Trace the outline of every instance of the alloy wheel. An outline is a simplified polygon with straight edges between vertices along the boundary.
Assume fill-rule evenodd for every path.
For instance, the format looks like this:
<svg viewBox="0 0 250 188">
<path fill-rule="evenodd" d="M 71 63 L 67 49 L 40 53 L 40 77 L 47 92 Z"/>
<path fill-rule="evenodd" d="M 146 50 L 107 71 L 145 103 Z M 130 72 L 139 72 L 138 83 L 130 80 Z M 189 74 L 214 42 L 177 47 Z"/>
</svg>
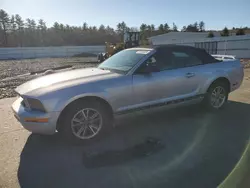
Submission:
<svg viewBox="0 0 250 188">
<path fill-rule="evenodd" d="M 211 94 L 211 102 L 210 100 L 212 107 L 216 108 L 220 108 L 224 103 L 226 100 L 226 92 L 224 88 L 220 86 L 218 86 L 214 88 Z"/>
<path fill-rule="evenodd" d="M 71 129 L 73 134 L 77 137 L 81 139 L 89 139 L 97 135 L 100 130 L 101 130 L 103 122 L 101 114 L 96 110 L 91 108 L 86 108 L 77 112 L 74 116 L 71 121 Z"/>
</svg>

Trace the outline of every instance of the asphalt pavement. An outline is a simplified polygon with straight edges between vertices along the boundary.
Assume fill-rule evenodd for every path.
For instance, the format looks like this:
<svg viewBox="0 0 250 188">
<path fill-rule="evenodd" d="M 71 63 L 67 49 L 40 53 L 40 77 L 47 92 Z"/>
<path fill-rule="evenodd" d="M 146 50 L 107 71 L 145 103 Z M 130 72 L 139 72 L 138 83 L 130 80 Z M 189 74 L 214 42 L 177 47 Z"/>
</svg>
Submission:
<svg viewBox="0 0 250 188">
<path fill-rule="evenodd" d="M 250 131 L 250 71 L 246 72 L 245 79 L 241 88 L 230 95 L 229 102 L 224 109 L 214 113 L 203 110 L 198 105 L 145 114 L 139 113 L 134 117 L 125 117 L 119 120 L 115 129 L 99 141 L 74 145 L 68 143 L 61 139 L 57 134 L 53 136 L 43 136 L 31 134 L 22 128 L 13 116 L 10 106 L 14 98 L 0 100 L 0 187 L 11 187 L 38 188 L 51 187 L 55 188 L 78 187 L 97 187 L 120 188 L 175 187 L 209 188 L 215 187 L 221 183 L 234 167 L 240 158 L 248 142 Z"/>
</svg>

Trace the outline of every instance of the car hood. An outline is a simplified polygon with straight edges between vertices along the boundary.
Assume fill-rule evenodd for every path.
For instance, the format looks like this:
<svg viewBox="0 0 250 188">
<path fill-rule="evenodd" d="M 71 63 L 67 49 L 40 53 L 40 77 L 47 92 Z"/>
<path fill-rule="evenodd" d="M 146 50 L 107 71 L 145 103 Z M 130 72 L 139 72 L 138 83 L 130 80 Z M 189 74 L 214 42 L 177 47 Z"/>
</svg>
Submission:
<svg viewBox="0 0 250 188">
<path fill-rule="evenodd" d="M 64 88 L 84 83 L 89 82 L 100 80 L 121 76 L 121 74 L 115 73 L 108 70 L 103 70 L 96 68 L 88 68 L 84 69 L 79 69 L 56 73 L 40 77 L 29 81 L 17 87 L 15 90 L 18 94 L 23 95 L 29 95 L 30 92 L 37 90 L 41 90 L 42 88 L 46 89 L 51 88 L 55 88 L 55 86 L 59 86 L 56 88 Z"/>
</svg>

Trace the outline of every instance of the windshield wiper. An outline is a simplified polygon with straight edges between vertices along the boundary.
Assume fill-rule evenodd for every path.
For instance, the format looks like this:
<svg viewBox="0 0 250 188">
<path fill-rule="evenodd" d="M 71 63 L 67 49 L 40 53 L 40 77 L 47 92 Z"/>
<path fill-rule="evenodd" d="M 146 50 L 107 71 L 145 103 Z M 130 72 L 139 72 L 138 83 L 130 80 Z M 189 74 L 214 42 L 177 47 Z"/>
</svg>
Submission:
<svg viewBox="0 0 250 188">
<path fill-rule="evenodd" d="M 102 67 L 98 67 L 99 69 L 104 70 L 113 70 L 109 68 L 104 67 L 106 68 Z"/>
<path fill-rule="evenodd" d="M 126 72 L 121 70 L 108 68 L 104 67 L 106 68 L 100 67 L 98 67 L 99 69 L 104 70 L 108 70 L 112 72 L 120 73 L 121 74 L 126 74 L 124 73 Z"/>
</svg>

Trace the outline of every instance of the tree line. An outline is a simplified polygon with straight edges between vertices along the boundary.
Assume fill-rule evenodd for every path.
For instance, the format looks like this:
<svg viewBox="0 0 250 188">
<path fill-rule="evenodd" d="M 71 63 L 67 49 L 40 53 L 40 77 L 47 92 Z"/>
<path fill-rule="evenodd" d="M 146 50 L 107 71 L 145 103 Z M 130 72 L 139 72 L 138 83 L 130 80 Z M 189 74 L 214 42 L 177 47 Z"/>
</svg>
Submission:
<svg viewBox="0 0 250 188">
<path fill-rule="evenodd" d="M 110 42 L 115 43 L 123 41 L 123 33 L 127 31 L 140 31 L 141 39 L 141 43 L 147 43 L 147 38 L 153 36 L 170 32 L 179 32 L 177 25 L 174 22 L 170 25 L 167 23 L 160 24 L 158 27 L 153 24 L 148 24 L 142 23 L 139 28 L 135 27 L 130 27 L 124 22 L 118 23 L 115 29 L 109 26 L 100 25 L 99 27 L 89 25 L 85 22 L 80 26 L 71 26 L 67 24 L 66 25 L 61 23 L 55 22 L 52 27 L 48 27 L 43 19 L 36 21 L 33 19 L 29 19 L 23 20 L 21 16 L 17 14 L 13 15 L 9 15 L 4 9 L 0 9 L 0 47 L 25 47 L 48 46 L 72 46 L 95 45 L 102 45 L 106 42 Z M 202 21 L 184 26 L 180 31 L 183 32 L 205 32 L 205 23 Z M 227 35 L 227 31 L 223 31 L 223 36 Z M 244 30 L 241 29 L 240 34 L 244 34 Z M 214 37 L 211 32 L 208 37 Z"/>
<path fill-rule="evenodd" d="M 226 26 L 222 31 L 221 33 L 220 31 L 220 36 L 225 37 L 232 35 L 232 34 L 234 31 L 236 36 L 241 35 L 245 35 L 245 30 L 249 30 L 249 29 L 248 27 L 240 28 L 235 28 L 233 27 L 231 31 L 231 35 L 230 32 L 230 31 Z M 208 32 L 208 37 L 210 38 L 214 37 L 214 33 L 211 31 Z"/>
</svg>

